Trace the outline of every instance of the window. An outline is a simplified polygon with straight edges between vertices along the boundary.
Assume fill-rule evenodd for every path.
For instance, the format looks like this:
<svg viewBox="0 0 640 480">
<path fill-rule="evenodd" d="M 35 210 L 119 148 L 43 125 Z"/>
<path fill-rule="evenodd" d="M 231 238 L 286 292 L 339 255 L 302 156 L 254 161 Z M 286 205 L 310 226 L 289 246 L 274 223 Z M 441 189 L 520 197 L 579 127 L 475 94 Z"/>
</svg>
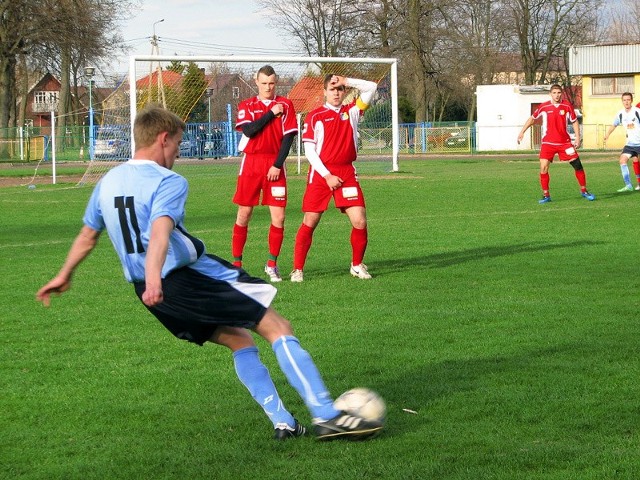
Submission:
<svg viewBox="0 0 640 480">
<path fill-rule="evenodd" d="M 58 102 L 59 98 L 59 92 L 55 91 L 35 91 L 34 94 L 34 101 L 37 103 L 55 104 L 54 103 Z"/>
<path fill-rule="evenodd" d="M 34 93 L 34 101 L 37 103 L 45 103 L 46 101 L 46 94 L 47 92 L 42 91 L 38 91 Z"/>
<path fill-rule="evenodd" d="M 239 98 L 240 94 L 240 88 L 238 87 L 232 87 L 232 97 L 235 98 Z"/>
<path fill-rule="evenodd" d="M 634 93 L 634 80 L 632 76 L 624 77 L 608 77 L 592 78 L 592 89 L 593 95 L 608 95 L 621 94 L 625 92 Z"/>
</svg>

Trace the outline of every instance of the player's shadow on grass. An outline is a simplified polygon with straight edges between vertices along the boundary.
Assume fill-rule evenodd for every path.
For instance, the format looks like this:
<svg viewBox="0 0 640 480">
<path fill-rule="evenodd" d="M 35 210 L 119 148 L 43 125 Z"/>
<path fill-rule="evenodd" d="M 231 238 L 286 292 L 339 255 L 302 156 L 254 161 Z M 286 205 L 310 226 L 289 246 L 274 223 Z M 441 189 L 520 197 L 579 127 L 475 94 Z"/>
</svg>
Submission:
<svg viewBox="0 0 640 480">
<path fill-rule="evenodd" d="M 545 376 L 548 365 L 563 364 L 561 360 L 555 360 L 562 355 L 571 355 L 574 351 L 578 353 L 584 350 L 584 344 L 568 344 L 526 351 L 519 355 L 497 355 L 489 357 L 449 360 L 420 365 L 416 364 L 405 370 L 396 378 L 390 378 L 374 383 L 376 389 L 387 403 L 387 435 L 395 436 L 425 429 L 427 425 L 435 421 L 430 408 L 434 403 L 440 403 L 439 410 L 449 397 L 459 410 L 451 413 L 451 418 L 463 422 L 466 417 L 473 423 L 483 416 L 499 418 L 501 410 L 519 412 L 522 406 L 520 402 L 529 390 L 535 393 L 536 398 L 540 401 L 552 380 Z M 568 376 L 579 374 L 579 366 L 574 373 L 570 368 L 564 373 Z M 559 373 L 558 388 L 562 389 L 562 379 Z M 505 379 L 502 385 L 496 384 L 496 379 Z M 595 347 L 599 352 L 606 347 Z M 461 400 L 468 396 L 468 401 Z"/>
<path fill-rule="evenodd" d="M 610 192 L 598 193 L 596 196 L 596 202 L 599 200 L 622 200 L 627 198 L 625 197 L 637 195 L 637 192 L 624 192 L 608 191 Z"/>
<path fill-rule="evenodd" d="M 586 240 L 578 240 L 573 242 L 555 243 L 531 243 L 512 245 L 479 247 L 463 250 L 439 253 L 417 257 L 381 260 L 373 260 L 370 265 L 372 273 L 378 275 L 401 271 L 405 271 L 409 268 L 423 267 L 431 269 L 444 268 L 469 262 L 501 257 L 560 249 L 573 249 L 577 247 L 593 246 L 605 243 L 600 241 Z"/>
</svg>

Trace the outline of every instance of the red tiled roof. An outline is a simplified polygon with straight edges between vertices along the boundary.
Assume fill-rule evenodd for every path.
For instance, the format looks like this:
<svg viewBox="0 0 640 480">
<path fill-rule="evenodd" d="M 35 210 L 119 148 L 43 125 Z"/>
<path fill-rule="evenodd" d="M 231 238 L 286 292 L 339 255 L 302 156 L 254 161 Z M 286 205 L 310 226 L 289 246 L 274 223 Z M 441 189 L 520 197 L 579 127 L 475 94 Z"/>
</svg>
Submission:
<svg viewBox="0 0 640 480">
<path fill-rule="evenodd" d="M 303 77 L 299 82 L 295 84 L 288 95 L 289 99 L 293 102 L 296 112 L 301 113 L 308 112 L 324 104 L 323 77 Z"/>
<path fill-rule="evenodd" d="M 136 87 L 141 88 L 147 87 L 150 85 L 157 85 L 158 83 L 159 74 L 160 74 L 163 86 L 173 87 L 179 84 L 183 79 L 182 75 L 178 73 L 171 70 L 163 70 L 159 72 L 157 70 L 148 75 L 141 78 L 136 81 Z"/>
</svg>

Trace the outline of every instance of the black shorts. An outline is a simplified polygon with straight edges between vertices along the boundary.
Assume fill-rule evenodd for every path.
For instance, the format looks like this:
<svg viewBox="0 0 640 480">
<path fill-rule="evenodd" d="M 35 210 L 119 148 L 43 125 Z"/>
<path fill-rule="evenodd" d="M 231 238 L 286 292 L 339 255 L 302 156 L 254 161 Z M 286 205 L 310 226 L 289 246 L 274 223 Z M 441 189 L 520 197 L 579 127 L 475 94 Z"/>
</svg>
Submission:
<svg viewBox="0 0 640 480">
<path fill-rule="evenodd" d="M 640 154 L 640 147 L 636 146 L 633 146 L 625 145 L 621 153 L 629 156 L 629 158 L 638 158 Z"/>
<path fill-rule="evenodd" d="M 258 324 L 265 314 L 267 307 L 226 281 L 218 280 L 202 274 L 188 267 L 184 267 L 170 273 L 162 282 L 164 299 L 162 303 L 153 307 L 144 306 L 177 338 L 202 345 L 211 338 L 218 326 L 228 326 L 246 328 L 253 328 Z M 239 273 L 237 282 L 241 284 L 252 284 L 250 290 L 275 290 L 273 286 L 261 279 L 250 276 L 243 270 L 229 265 L 229 268 L 237 269 Z M 145 282 L 136 282 L 134 285 L 136 293 L 141 300 L 145 289 Z"/>
</svg>

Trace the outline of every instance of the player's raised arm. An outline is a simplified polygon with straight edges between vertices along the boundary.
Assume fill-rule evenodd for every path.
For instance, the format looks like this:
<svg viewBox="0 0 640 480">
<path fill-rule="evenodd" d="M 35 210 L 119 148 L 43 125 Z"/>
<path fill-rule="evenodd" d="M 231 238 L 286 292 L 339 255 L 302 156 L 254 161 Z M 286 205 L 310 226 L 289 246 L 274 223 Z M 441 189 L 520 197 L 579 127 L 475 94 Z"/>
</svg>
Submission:
<svg viewBox="0 0 640 480">
<path fill-rule="evenodd" d="M 363 111 L 367 109 L 371 103 L 375 94 L 377 90 L 377 85 L 375 82 L 364 80 L 352 78 L 345 78 L 345 84 L 347 87 L 356 88 L 359 90 L 359 96 L 356 102 L 358 107 Z"/>
</svg>

